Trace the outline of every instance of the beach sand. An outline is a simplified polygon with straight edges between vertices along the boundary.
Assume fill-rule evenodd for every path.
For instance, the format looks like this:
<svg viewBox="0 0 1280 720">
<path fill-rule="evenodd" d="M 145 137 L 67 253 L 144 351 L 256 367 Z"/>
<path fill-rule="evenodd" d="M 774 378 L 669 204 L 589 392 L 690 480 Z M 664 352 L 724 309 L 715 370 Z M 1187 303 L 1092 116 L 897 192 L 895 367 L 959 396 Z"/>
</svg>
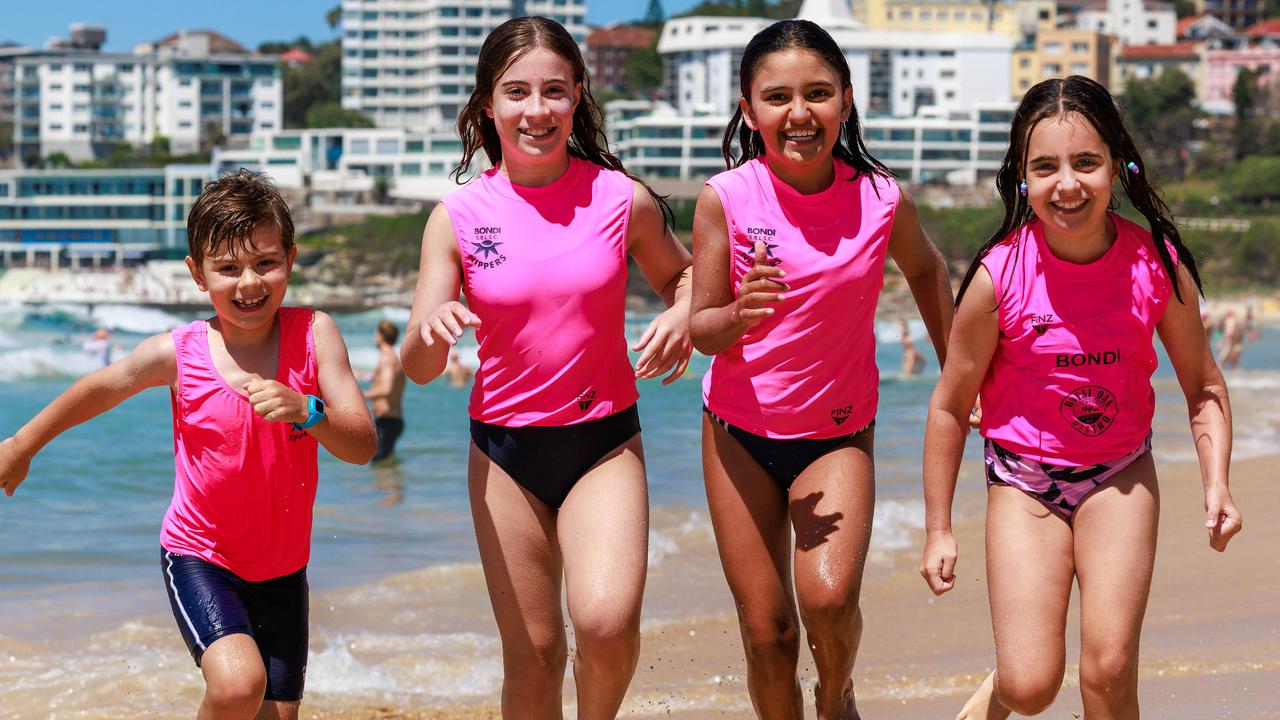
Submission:
<svg viewBox="0 0 1280 720">
<path fill-rule="evenodd" d="M 1232 489 L 1246 526 L 1224 555 L 1209 549 L 1204 531 L 1201 485 L 1184 420 L 1166 413 L 1156 426 L 1156 452 L 1162 499 L 1157 566 L 1143 637 L 1140 694 L 1144 717 L 1163 720 L 1280 719 L 1280 578 L 1273 572 L 1280 543 L 1280 491 L 1275 450 L 1241 452 L 1232 466 Z M 500 652 L 478 565 L 462 564 L 431 567 L 354 586 L 313 592 L 308 690 L 301 717 L 331 720 L 499 718 Z M 873 550 L 863 589 L 864 634 L 855 677 L 861 715 L 869 720 L 950 720 L 993 665 L 994 655 L 983 564 L 981 467 L 972 459 L 963 466 L 957 498 L 958 585 L 945 596 L 935 599 L 917 573 L 922 532 L 914 532 L 910 548 Z M 620 717 L 699 719 L 753 717 L 746 690 L 741 642 L 704 508 L 655 508 L 641 660 Z M 36 642 L 0 636 L 0 718 L 190 718 L 204 688 L 168 617 L 158 613 L 80 639 Z M 1039 717 L 1065 719 L 1083 715 L 1077 686 L 1078 618 L 1074 606 L 1068 624 L 1068 664 L 1065 684 L 1054 705 Z M 1262 427 L 1274 446 L 1273 392 L 1241 390 L 1233 395 L 1237 429 Z M 811 688 L 816 677 L 802 650 L 801 686 Z M 566 717 L 574 717 L 572 677 L 566 679 Z M 1174 390 L 1167 380 L 1158 389 L 1164 399 Z"/>
</svg>

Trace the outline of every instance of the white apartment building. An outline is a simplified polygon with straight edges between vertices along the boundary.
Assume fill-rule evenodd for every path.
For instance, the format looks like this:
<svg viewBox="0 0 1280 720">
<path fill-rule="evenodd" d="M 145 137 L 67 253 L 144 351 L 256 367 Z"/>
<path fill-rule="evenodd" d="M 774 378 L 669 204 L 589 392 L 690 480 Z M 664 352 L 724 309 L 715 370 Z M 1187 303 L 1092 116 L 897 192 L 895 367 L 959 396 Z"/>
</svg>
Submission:
<svg viewBox="0 0 1280 720">
<path fill-rule="evenodd" d="M 143 146 L 162 136 L 169 139 L 171 151 L 178 154 L 195 152 L 216 137 L 247 139 L 252 133 L 281 129 L 283 116 L 282 83 L 275 56 L 201 53 L 198 44 L 178 43 L 177 47 L 166 47 L 149 52 L 128 54 L 75 50 L 44 50 L 14 58 L 14 142 L 17 155 L 27 165 L 58 151 L 77 162 L 107 155 L 120 141 Z"/>
<path fill-rule="evenodd" d="M 501 23 L 515 16 L 543 15 L 563 24 L 581 45 L 587 36 L 585 0 L 343 0 L 341 21 L 343 53 L 342 68 L 342 107 L 366 113 L 378 127 L 399 127 L 420 130 L 449 130 L 472 91 L 476 60 L 485 37 Z"/>
<path fill-rule="evenodd" d="M 938 108 L 924 108 L 914 117 L 875 117 L 862 119 L 863 136 L 870 152 L 902 179 L 911 183 L 944 182 L 969 186 L 995 175 L 1007 149 L 1009 128 L 1016 105 L 1008 101 L 981 103 L 966 111 L 945 111 Z M 607 104 L 606 109 L 611 144 L 629 170 L 643 177 L 698 182 L 726 169 L 721 146 L 730 115 L 687 115 L 667 104 L 632 100 L 619 100 Z"/>
<path fill-rule="evenodd" d="M 796 17 L 814 21 L 832 34 L 849 62 L 855 103 L 863 116 L 915 116 L 922 107 L 934 107 L 946 112 L 965 111 L 978 104 L 1008 100 L 1014 39 L 996 32 L 945 32 L 873 31 L 855 20 L 845 0 L 806 0 Z M 744 48 L 753 35 L 774 21 L 762 18 L 703 17 L 675 18 L 665 23 L 657 50 L 663 55 L 665 99 L 683 115 L 730 113 L 741 95 L 738 76 Z"/>
<path fill-rule="evenodd" d="M 1146 45 L 1151 44 L 1166 45 L 1174 43 L 1177 38 L 1177 15 L 1172 3 L 1149 0 L 1105 0 L 1105 2 L 1094 2 L 1083 7 L 1076 16 L 1075 28 L 1117 36 L 1121 45 Z"/>
</svg>

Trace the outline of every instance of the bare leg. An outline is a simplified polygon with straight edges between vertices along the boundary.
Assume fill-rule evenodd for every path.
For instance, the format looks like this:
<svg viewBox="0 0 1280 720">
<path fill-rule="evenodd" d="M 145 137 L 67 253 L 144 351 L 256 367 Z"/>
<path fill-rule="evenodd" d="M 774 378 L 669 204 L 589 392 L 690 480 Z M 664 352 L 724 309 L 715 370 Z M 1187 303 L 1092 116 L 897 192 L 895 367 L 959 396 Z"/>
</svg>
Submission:
<svg viewBox="0 0 1280 720">
<path fill-rule="evenodd" d="M 1092 720 L 1136 720 L 1139 716 L 1137 689 L 1140 634 L 1148 598 L 1154 565 L 1159 511 L 1159 496 L 1153 459 L 1148 453 L 1112 478 L 1108 483 L 1088 496 L 1075 513 L 1075 559 L 1081 598 L 1081 690 L 1085 716 Z"/>
<path fill-rule="evenodd" d="M 206 690 L 196 720 L 252 720 L 263 706 L 267 680 L 259 649 L 253 637 L 241 632 L 220 637 L 208 647 L 201 658 L 201 669 L 206 681 Z"/>
<path fill-rule="evenodd" d="M 790 489 L 790 517 L 796 533 L 795 582 L 801 620 L 805 625 L 818 676 L 815 694 L 818 720 L 854 720 L 858 718 L 851 675 L 861 638 L 862 618 L 859 606 L 860 589 L 872 526 L 874 503 L 873 431 L 867 431 L 846 445 L 818 459 L 803 472 Z"/>
<path fill-rule="evenodd" d="M 560 601 L 561 570 L 562 562 L 555 538 L 555 520 L 551 511 L 472 445 L 470 452 L 469 485 L 473 518 L 486 582 L 502 642 L 504 674 L 502 699 L 503 717 L 536 720 L 560 720 L 562 716 L 562 690 L 567 657 L 567 646 Z"/>
<path fill-rule="evenodd" d="M 703 414 L 703 465 L 709 510 L 726 579 L 735 600 L 747 662 L 747 683 L 755 713 L 763 720 L 801 720 L 803 716 L 802 696 L 796 675 L 799 649 L 798 623 L 790 576 L 790 532 L 786 495 L 772 479 L 726 431 Z"/>
<path fill-rule="evenodd" d="M 984 680 L 978 689 L 968 701 L 957 716 L 956 720 L 1004 720 L 1010 716 L 1010 711 L 998 702 L 994 694 L 995 672 L 993 671 Z"/>
<path fill-rule="evenodd" d="M 272 701 L 267 699 L 262 705 L 254 719 L 255 720 L 298 720 L 299 714 L 300 702 Z"/>
<path fill-rule="evenodd" d="M 569 614 L 574 627 L 576 650 L 573 662 L 579 720 L 609 720 L 616 716 L 635 671 L 640 649 L 640 614 L 647 568 L 648 503 L 641 437 L 636 435 L 617 451 L 605 458 L 576 484 L 557 514 L 557 534 L 563 558 Z"/>
<path fill-rule="evenodd" d="M 987 577 L 998 666 L 991 680 L 996 704 L 969 703 L 987 714 L 969 716 L 982 720 L 1007 717 L 1010 711 L 1033 716 L 1049 706 L 1059 691 L 1065 670 L 1065 624 L 1074 572 L 1072 529 L 1068 523 L 1028 495 L 1010 486 L 989 487 L 986 529 Z"/>
</svg>

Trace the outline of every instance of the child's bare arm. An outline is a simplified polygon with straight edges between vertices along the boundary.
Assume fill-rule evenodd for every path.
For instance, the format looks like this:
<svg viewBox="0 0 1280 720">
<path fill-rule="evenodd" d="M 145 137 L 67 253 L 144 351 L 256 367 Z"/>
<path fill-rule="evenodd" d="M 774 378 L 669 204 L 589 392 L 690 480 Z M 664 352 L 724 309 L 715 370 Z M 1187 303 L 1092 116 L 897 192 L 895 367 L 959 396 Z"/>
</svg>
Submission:
<svg viewBox="0 0 1280 720">
<path fill-rule="evenodd" d="M 145 339 L 128 355 L 117 362 L 81 378 L 27 423 L 12 437 L 0 443 L 0 487 L 10 496 L 27 475 L 30 462 L 38 452 L 58 435 L 107 411 L 146 388 L 165 385 L 172 386 L 176 380 L 176 357 L 171 335 L 164 333 Z"/>
<path fill-rule="evenodd" d="M 323 312 L 315 312 L 313 332 L 317 357 L 319 388 L 326 405 L 326 418 L 310 429 L 311 434 L 335 457 L 350 463 L 361 464 L 369 462 L 376 450 L 376 437 L 372 420 L 349 363 L 348 350 L 333 319 Z"/>
</svg>

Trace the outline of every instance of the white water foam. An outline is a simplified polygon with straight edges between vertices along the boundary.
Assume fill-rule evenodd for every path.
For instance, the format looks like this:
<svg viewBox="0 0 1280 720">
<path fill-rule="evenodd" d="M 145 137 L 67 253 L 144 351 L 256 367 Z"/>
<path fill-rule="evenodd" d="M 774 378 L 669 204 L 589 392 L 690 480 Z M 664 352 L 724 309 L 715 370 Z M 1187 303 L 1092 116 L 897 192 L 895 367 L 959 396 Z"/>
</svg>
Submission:
<svg viewBox="0 0 1280 720">
<path fill-rule="evenodd" d="M 877 500 L 874 513 L 873 530 L 870 545 L 872 555 L 901 551 L 910 548 L 918 541 L 920 532 L 924 527 L 924 506 L 921 501 Z"/>
<path fill-rule="evenodd" d="M 94 371 L 100 367 L 99 362 L 75 346 L 54 346 L 0 351 L 0 381 L 11 382 L 23 380 L 69 378 L 79 377 Z"/>
<path fill-rule="evenodd" d="M 148 335 L 169 331 L 187 322 L 183 317 L 156 308 L 126 305 L 108 305 L 96 305 L 89 316 L 93 324 L 113 330 L 130 333 Z"/>
</svg>

